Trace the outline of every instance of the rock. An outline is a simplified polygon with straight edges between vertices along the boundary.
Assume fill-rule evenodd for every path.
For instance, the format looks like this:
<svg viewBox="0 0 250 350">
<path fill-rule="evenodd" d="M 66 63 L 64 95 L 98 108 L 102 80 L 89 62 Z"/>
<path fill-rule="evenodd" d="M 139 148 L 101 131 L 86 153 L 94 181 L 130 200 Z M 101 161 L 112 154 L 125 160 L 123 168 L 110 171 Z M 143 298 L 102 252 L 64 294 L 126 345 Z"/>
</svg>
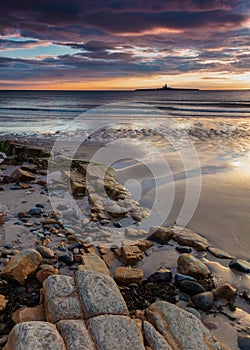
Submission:
<svg viewBox="0 0 250 350">
<path fill-rule="evenodd" d="M 26 322 L 18 324 L 14 327 L 10 333 L 9 337 L 8 342 L 4 349 L 7 350 L 55 350 L 66 350 L 64 342 L 61 336 L 57 330 L 55 325 L 46 322 L 38 321 L 34 321 L 32 322 Z"/>
<path fill-rule="evenodd" d="M 149 231 L 149 234 L 148 239 L 152 241 L 156 242 L 160 244 L 167 244 L 172 237 L 173 237 L 173 233 L 171 229 L 172 228 L 169 228 L 160 226 L 158 227 L 151 227 Z"/>
<path fill-rule="evenodd" d="M 43 208 L 35 207 L 31 209 L 28 211 L 28 215 L 29 214 L 33 216 L 41 216 L 39 215 L 43 214 Z"/>
<path fill-rule="evenodd" d="M 24 249 L 23 251 L 16 255 L 11 258 L 7 264 L 3 269 L 1 273 L 2 277 L 9 280 L 15 281 L 24 286 L 25 281 L 33 274 L 42 262 L 42 257 L 39 252 L 34 249 Z"/>
<path fill-rule="evenodd" d="M 115 256 L 114 252 L 112 252 L 109 248 L 105 253 L 101 254 L 101 257 L 109 269 L 110 268 L 111 268 L 115 260 Z"/>
<path fill-rule="evenodd" d="M 85 196 L 86 192 L 86 184 L 74 181 L 71 182 L 71 187 L 72 195 L 75 197 L 81 197 Z"/>
<path fill-rule="evenodd" d="M 236 270 L 240 272 L 246 273 L 250 273 L 250 262 L 244 261 L 246 260 L 239 259 L 235 259 L 231 261 L 230 260 L 229 267 L 232 269 Z"/>
<path fill-rule="evenodd" d="M 61 254 L 57 254 L 58 258 L 58 260 L 63 262 L 64 263 L 69 266 L 72 266 L 74 263 L 74 258 L 72 253 L 59 253 Z"/>
<path fill-rule="evenodd" d="M 211 273 L 210 271 L 201 261 L 190 254 L 185 253 L 181 255 L 180 255 L 177 262 L 179 271 L 183 274 L 194 276 L 200 275 L 203 276 L 209 275 Z"/>
<path fill-rule="evenodd" d="M 147 318 L 163 336 L 174 350 L 219 350 L 218 344 L 213 339 L 213 337 L 208 330 L 197 317 L 173 304 L 163 301 L 158 301 L 150 306 L 146 311 Z"/>
<path fill-rule="evenodd" d="M 143 270 L 134 268 L 123 267 L 119 267 L 115 270 L 114 274 L 114 278 L 117 283 L 120 284 L 128 285 L 132 283 L 135 283 L 139 285 L 141 284 L 143 280 L 144 274 Z"/>
<path fill-rule="evenodd" d="M 99 315 L 104 314 L 111 314 L 128 315 L 128 310 L 124 300 L 120 292 L 118 287 L 115 282 L 111 277 L 98 273 L 90 271 L 78 271 L 75 275 L 75 279 L 84 312 L 85 317 L 88 318 Z"/>
<path fill-rule="evenodd" d="M 41 224 L 44 225 L 54 225 L 56 223 L 56 219 L 50 218 L 46 218 L 48 219 L 44 219 L 40 220 Z"/>
<path fill-rule="evenodd" d="M 50 265 L 46 265 L 36 273 L 36 277 L 39 281 L 41 284 L 51 275 L 57 275 L 59 274 L 59 270 L 56 268 Z"/>
<path fill-rule="evenodd" d="M 21 323 L 29 321 L 46 321 L 45 309 L 43 304 L 42 304 L 35 307 L 27 307 L 25 306 L 15 311 L 12 315 L 12 319 L 15 324 Z"/>
<path fill-rule="evenodd" d="M 250 348 L 250 337 L 249 335 L 245 335 L 243 336 L 238 336 L 238 340 L 237 338 L 239 348 L 241 349 L 239 350 L 249 350 Z"/>
<path fill-rule="evenodd" d="M 202 292 L 204 293 L 197 294 L 192 297 L 192 300 L 195 306 L 200 309 L 204 311 L 208 311 L 209 310 L 213 307 L 214 299 L 214 294 L 211 292 Z"/>
<path fill-rule="evenodd" d="M 19 181 L 17 180 L 24 181 L 31 181 L 36 179 L 35 175 L 28 171 L 21 169 L 16 169 L 11 175 L 11 179 L 12 177 L 14 181 Z"/>
<path fill-rule="evenodd" d="M 142 254 L 140 249 L 136 246 L 125 246 L 121 247 L 121 254 L 118 258 L 126 265 L 134 265 L 136 264 L 143 259 L 143 254 Z"/>
<path fill-rule="evenodd" d="M 38 170 L 38 166 L 35 164 L 22 164 L 21 169 L 29 172 L 34 173 Z"/>
<path fill-rule="evenodd" d="M 125 237 L 127 237 L 131 239 L 135 238 L 138 239 L 136 238 L 146 237 L 147 233 L 145 230 L 141 230 L 132 228 L 130 227 L 126 227 L 124 233 Z"/>
<path fill-rule="evenodd" d="M 207 249 L 211 254 L 218 258 L 225 259 L 233 259 L 234 257 L 226 252 L 224 250 L 209 246 Z"/>
<path fill-rule="evenodd" d="M 83 264 L 78 266 L 78 269 L 81 270 L 88 270 L 94 272 L 100 273 L 106 275 L 106 276 L 110 276 L 109 270 L 108 269 L 105 263 L 98 255 L 90 253 L 86 253 L 82 255 L 82 260 Z"/>
<path fill-rule="evenodd" d="M 69 276 L 55 275 L 51 275 L 45 280 L 43 284 L 44 296 L 46 312 L 46 317 L 47 321 L 54 323 L 64 319 L 79 319 L 83 318 L 83 316 L 80 303 L 78 298 L 76 289 L 73 278 Z"/>
<path fill-rule="evenodd" d="M 235 300 L 237 289 L 231 285 L 227 283 L 217 287 L 217 288 L 212 291 L 214 295 L 215 300 L 224 299 L 233 303 L 235 302 Z"/>
<path fill-rule="evenodd" d="M 177 246 L 175 249 L 180 253 L 191 253 L 192 252 L 192 248 L 183 246 Z"/>
<path fill-rule="evenodd" d="M 87 322 L 89 331 L 94 339 L 98 349 L 105 350 L 126 350 L 130 349 L 137 350 L 144 350 L 143 339 L 141 334 L 135 321 L 126 316 L 114 315 L 103 315 L 92 318 Z"/>
<path fill-rule="evenodd" d="M 8 300 L 5 295 L 0 294 L 0 312 L 4 311 L 7 305 L 8 301 Z"/>
<path fill-rule="evenodd" d="M 3 225 L 3 218 L 4 216 L 1 212 L 0 214 L 0 225 Z"/>
<path fill-rule="evenodd" d="M 50 248 L 43 246 L 40 245 L 36 247 L 36 250 L 43 256 L 49 258 L 53 258 L 55 254 Z"/>
<path fill-rule="evenodd" d="M 95 350 L 96 348 L 91 338 L 87 329 L 84 321 L 82 320 L 62 320 L 57 323 L 57 325 L 58 329 L 64 339 L 67 349 L 72 350 Z"/>
<path fill-rule="evenodd" d="M 179 283 L 184 280 L 197 281 L 196 279 L 190 276 L 182 274 L 177 273 L 175 276 L 175 282 L 178 286 L 178 282 Z"/>
<path fill-rule="evenodd" d="M 198 234 L 189 229 L 176 226 L 172 229 L 173 235 L 173 239 L 178 243 L 183 246 L 188 246 L 196 248 L 201 248 L 198 250 L 203 250 L 208 247 L 208 241 L 204 238 Z"/>
<path fill-rule="evenodd" d="M 135 241 L 133 245 L 137 246 L 142 252 L 146 251 L 148 248 L 149 250 L 149 248 L 154 246 L 154 243 L 152 241 L 145 239 L 141 240 Z"/>
<path fill-rule="evenodd" d="M 156 272 L 149 276 L 147 280 L 148 282 L 157 283 L 166 282 L 170 283 L 172 279 L 172 273 L 170 269 L 162 268 L 161 268 L 156 271 Z"/>
<path fill-rule="evenodd" d="M 178 287 L 182 292 L 190 295 L 193 296 L 200 293 L 206 292 L 205 288 L 197 282 L 194 281 L 184 280 L 179 283 Z"/>
<path fill-rule="evenodd" d="M 143 327 L 144 335 L 147 341 L 147 342 L 152 350 L 173 350 L 172 348 L 164 337 L 156 330 L 152 324 L 146 321 L 143 322 Z"/>
</svg>

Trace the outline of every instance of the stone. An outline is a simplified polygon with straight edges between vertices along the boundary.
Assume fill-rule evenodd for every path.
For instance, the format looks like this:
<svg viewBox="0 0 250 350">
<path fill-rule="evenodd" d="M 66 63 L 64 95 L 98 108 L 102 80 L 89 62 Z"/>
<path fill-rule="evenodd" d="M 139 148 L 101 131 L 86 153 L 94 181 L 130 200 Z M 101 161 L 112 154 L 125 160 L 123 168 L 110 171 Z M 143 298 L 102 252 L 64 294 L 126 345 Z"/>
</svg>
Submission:
<svg viewBox="0 0 250 350">
<path fill-rule="evenodd" d="M 133 243 L 135 244 L 132 245 L 135 245 L 143 252 L 150 248 L 151 247 L 155 246 L 154 245 L 154 243 L 152 241 L 145 239 L 141 240 L 139 240 Z"/>
<path fill-rule="evenodd" d="M 147 342 L 152 350 L 173 350 L 172 348 L 164 337 L 156 330 L 152 324 L 146 321 L 143 322 L 143 327 L 144 335 L 147 341 Z"/>
<path fill-rule="evenodd" d="M 136 264 L 143 259 L 143 254 L 142 254 L 140 249 L 136 246 L 125 246 L 121 247 L 121 256 L 118 258 L 126 265 L 134 265 Z"/>
<path fill-rule="evenodd" d="M 98 349 L 103 350 L 131 350 L 144 350 L 143 338 L 135 321 L 134 321 L 128 317 L 119 315 L 102 315 L 92 318 L 87 322 L 89 331 L 94 339 Z"/>
<path fill-rule="evenodd" d="M 25 281 L 34 273 L 42 262 L 42 258 L 41 254 L 34 249 L 25 249 L 18 254 L 12 257 L 7 264 L 3 269 L 1 273 L 2 277 L 6 279 L 18 282 L 20 285 L 24 285 Z"/>
<path fill-rule="evenodd" d="M 206 311 L 210 310 L 213 306 L 214 300 L 214 296 L 213 292 L 204 292 L 197 294 L 192 297 L 192 301 L 196 307 L 204 311 Z"/>
<path fill-rule="evenodd" d="M 71 182 L 71 187 L 72 195 L 75 197 L 81 197 L 85 196 L 86 192 L 86 184 L 74 181 Z"/>
<path fill-rule="evenodd" d="M 1 212 L 0 214 L 0 225 L 3 225 L 3 218 L 4 216 Z"/>
<path fill-rule="evenodd" d="M 72 253 L 70 252 L 68 253 L 64 252 L 66 253 L 62 252 L 64 253 L 60 252 L 62 253 L 57 253 L 58 259 L 58 261 L 62 261 L 64 263 L 69 266 L 72 266 L 74 263 L 74 257 Z"/>
<path fill-rule="evenodd" d="M 156 242 L 160 244 L 167 244 L 172 237 L 173 237 L 173 233 L 171 229 L 172 228 L 169 228 L 160 226 L 158 227 L 151 227 L 149 231 L 149 234 L 148 239 L 152 241 Z"/>
<path fill-rule="evenodd" d="M 127 238 L 131 239 L 135 238 L 136 240 L 137 238 L 146 237 L 147 233 L 145 230 L 141 230 L 132 228 L 130 227 L 126 227 L 124 233 L 125 237 L 129 237 Z"/>
<path fill-rule="evenodd" d="M 173 235 L 173 239 L 179 244 L 183 246 L 197 247 L 195 248 L 199 247 L 198 243 L 201 243 L 200 248 L 203 247 L 201 250 L 206 247 L 207 248 L 209 244 L 207 240 L 200 235 L 187 228 L 177 227 L 179 226 L 174 226 L 172 229 Z"/>
<path fill-rule="evenodd" d="M 36 250 L 43 256 L 47 258 L 53 258 L 55 254 L 52 249 L 49 248 L 44 246 L 39 245 L 39 246 L 36 247 Z"/>
<path fill-rule="evenodd" d="M 165 268 L 161 268 L 156 271 L 156 272 L 149 276 L 147 280 L 148 282 L 157 283 L 165 282 L 170 283 L 172 279 L 172 273 L 170 269 Z"/>
<path fill-rule="evenodd" d="M 85 323 L 83 320 L 62 320 L 57 323 L 57 327 L 65 342 L 66 346 L 68 350 L 95 350 L 96 348 L 90 336 Z"/>
<path fill-rule="evenodd" d="M 199 283 L 194 281 L 184 280 L 179 283 L 178 288 L 179 288 L 181 292 L 185 293 L 191 296 L 193 296 L 200 293 L 206 292 L 205 288 L 200 284 Z"/>
<path fill-rule="evenodd" d="M 242 336 L 238 336 L 237 342 L 238 342 L 239 349 L 242 350 L 249 350 L 250 348 L 250 337 L 249 335 L 246 335 Z"/>
<path fill-rule="evenodd" d="M 34 321 L 32 322 L 26 322 L 18 324 L 14 327 L 10 333 L 7 344 L 4 349 L 7 350 L 55 350 L 66 350 L 66 347 L 64 343 L 63 339 L 57 330 L 55 325 L 46 322 L 38 321 Z"/>
<path fill-rule="evenodd" d="M 119 284 L 128 285 L 132 283 L 135 283 L 139 285 L 141 284 L 143 280 L 144 274 L 143 270 L 135 268 L 122 267 L 118 267 L 114 272 L 114 277 L 115 281 Z"/>
<path fill-rule="evenodd" d="M 81 270 L 87 270 L 103 274 L 107 276 L 111 276 L 110 275 L 109 271 L 105 263 L 98 255 L 90 253 L 86 253 L 82 255 L 82 260 L 83 264 L 78 266 L 78 269 Z"/>
<path fill-rule="evenodd" d="M 209 275 L 211 273 L 207 266 L 202 263 L 201 261 L 190 254 L 185 253 L 181 255 L 180 255 L 177 262 L 179 271 L 183 274 L 194 276 L 200 275 L 203 276 Z"/>
<path fill-rule="evenodd" d="M 54 225 L 56 223 L 56 219 L 50 218 L 46 218 L 48 219 L 44 219 L 40 220 L 41 224 L 44 225 Z"/>
<path fill-rule="evenodd" d="M 209 246 L 207 249 L 211 254 L 218 258 L 225 259 L 233 259 L 234 257 L 223 250 L 221 249 L 219 249 L 215 247 Z"/>
<path fill-rule="evenodd" d="M 12 177 L 14 181 L 30 181 L 35 180 L 36 176 L 30 172 L 22 169 L 16 169 L 11 175 L 11 179 Z"/>
<path fill-rule="evenodd" d="M 8 300 L 5 295 L 0 294 L 0 312 L 4 311 L 7 305 L 8 301 Z"/>
<path fill-rule="evenodd" d="M 178 282 L 179 283 L 184 280 L 197 281 L 196 279 L 190 276 L 178 273 L 175 276 L 175 282 L 178 286 Z"/>
<path fill-rule="evenodd" d="M 233 303 L 234 303 L 236 296 L 237 289 L 233 286 L 227 283 L 222 285 L 221 285 L 216 288 L 213 290 L 212 291 L 214 295 L 215 300 L 224 299 Z"/>
<path fill-rule="evenodd" d="M 29 321 L 46 321 L 45 308 L 43 304 L 41 304 L 35 307 L 27 307 L 25 306 L 15 311 L 12 315 L 12 319 L 15 324 L 21 323 Z"/>
<path fill-rule="evenodd" d="M 35 164 L 22 164 L 21 169 L 29 172 L 34 173 L 38 170 L 38 166 Z"/>
<path fill-rule="evenodd" d="M 46 265 L 38 271 L 35 276 L 41 284 L 51 275 L 57 275 L 59 274 L 59 270 L 51 265 Z"/>
<path fill-rule="evenodd" d="M 250 273 L 250 262 L 244 261 L 246 260 L 239 259 L 235 259 L 231 261 L 230 260 L 229 267 L 232 269 L 236 270 L 240 272 L 246 273 Z"/>
<path fill-rule="evenodd" d="M 60 320 L 65 319 L 79 319 L 83 318 L 81 307 L 77 294 L 76 287 L 74 283 L 74 279 L 70 276 L 56 275 L 51 275 L 45 280 L 43 284 L 44 296 L 46 312 L 46 319 L 50 322 L 54 323 Z"/>
<path fill-rule="evenodd" d="M 115 260 L 115 255 L 113 251 L 112 253 L 112 251 L 108 249 L 106 252 L 107 253 L 102 254 L 101 257 L 109 269 L 110 268 L 111 268 Z"/>
<path fill-rule="evenodd" d="M 157 301 L 146 310 L 146 314 L 147 318 L 163 336 L 174 350 L 219 350 L 218 344 L 214 341 L 213 337 L 208 330 L 197 317 L 173 304 L 163 301 Z"/>
<path fill-rule="evenodd" d="M 191 253 L 192 252 L 192 248 L 183 246 L 177 246 L 175 249 L 180 253 Z"/>
<path fill-rule="evenodd" d="M 75 279 L 84 312 L 85 317 L 88 318 L 99 315 L 104 314 L 111 314 L 128 315 L 128 310 L 125 302 L 121 294 L 117 285 L 114 280 L 110 277 L 102 274 L 90 271 L 77 271 L 75 275 Z"/>
<path fill-rule="evenodd" d="M 33 216 L 41 216 L 39 215 L 43 214 L 43 208 L 37 207 L 35 207 L 31 209 L 28 211 L 28 215 L 29 214 Z"/>
</svg>

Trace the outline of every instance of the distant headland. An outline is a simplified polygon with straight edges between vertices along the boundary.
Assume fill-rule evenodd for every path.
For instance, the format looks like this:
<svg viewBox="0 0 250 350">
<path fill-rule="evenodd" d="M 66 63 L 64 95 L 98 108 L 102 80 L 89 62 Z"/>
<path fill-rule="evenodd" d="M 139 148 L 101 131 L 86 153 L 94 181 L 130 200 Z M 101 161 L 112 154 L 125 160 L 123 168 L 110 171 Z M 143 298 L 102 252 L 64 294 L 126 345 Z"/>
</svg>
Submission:
<svg viewBox="0 0 250 350">
<path fill-rule="evenodd" d="M 135 89 L 135 91 L 162 91 L 171 90 L 186 91 L 186 90 L 191 91 L 199 91 L 199 89 L 195 88 L 176 88 L 168 87 L 166 83 L 165 85 L 159 88 L 145 88 Z"/>
</svg>

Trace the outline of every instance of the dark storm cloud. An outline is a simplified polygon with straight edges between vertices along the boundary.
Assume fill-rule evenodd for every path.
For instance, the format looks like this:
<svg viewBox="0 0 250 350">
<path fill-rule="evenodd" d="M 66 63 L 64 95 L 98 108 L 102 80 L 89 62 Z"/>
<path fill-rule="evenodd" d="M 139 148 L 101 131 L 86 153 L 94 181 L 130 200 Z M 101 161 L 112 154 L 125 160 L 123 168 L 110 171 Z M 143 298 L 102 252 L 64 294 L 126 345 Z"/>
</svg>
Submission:
<svg viewBox="0 0 250 350">
<path fill-rule="evenodd" d="M 49 41 L 58 45 L 76 50 L 77 53 L 52 57 L 39 57 L 34 59 L 0 58 L 0 73 L 2 79 L 39 79 L 69 77 L 73 79 L 89 77 L 117 77 L 140 76 L 159 74 L 176 74 L 190 72 L 215 71 L 243 72 L 249 68 L 249 63 L 245 53 L 249 44 L 249 30 L 244 24 L 249 17 L 249 5 L 247 1 L 239 0 L 98 0 L 24 0 L 2 0 L 0 18 L 0 52 L 4 49 L 9 50 L 16 48 L 28 48 Z M 22 37 L 22 41 L 11 39 L 10 36 Z"/>
</svg>

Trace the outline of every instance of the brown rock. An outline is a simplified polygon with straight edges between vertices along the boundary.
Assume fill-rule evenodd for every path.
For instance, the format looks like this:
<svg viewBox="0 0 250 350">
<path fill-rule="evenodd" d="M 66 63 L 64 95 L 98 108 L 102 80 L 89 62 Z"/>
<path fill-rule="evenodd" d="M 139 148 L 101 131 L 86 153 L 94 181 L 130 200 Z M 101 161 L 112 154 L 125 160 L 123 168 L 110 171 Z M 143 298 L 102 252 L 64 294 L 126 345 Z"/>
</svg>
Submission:
<svg viewBox="0 0 250 350">
<path fill-rule="evenodd" d="M 208 242 L 205 238 L 189 229 L 176 226 L 172 229 L 173 235 L 173 239 L 178 243 L 181 245 L 186 246 L 190 246 L 197 250 L 201 250 L 199 251 L 205 250 L 208 246 Z"/>
<path fill-rule="evenodd" d="M 0 294 L 0 312 L 4 311 L 6 307 L 7 306 L 8 300 L 4 295 Z"/>
<path fill-rule="evenodd" d="M 115 271 L 114 273 L 114 277 L 115 281 L 119 284 L 123 284 L 127 285 L 131 283 L 141 284 L 143 280 L 144 274 L 143 270 L 135 268 L 122 267 L 118 267 Z"/>
<path fill-rule="evenodd" d="M 158 227 L 151 227 L 149 231 L 149 235 L 150 234 L 148 238 L 149 240 L 154 241 L 161 244 L 167 244 L 172 237 L 173 237 L 173 233 L 171 228 L 169 228 L 160 226 Z"/>
<path fill-rule="evenodd" d="M 59 270 L 58 269 L 54 267 L 49 265 L 45 265 L 43 268 L 36 273 L 36 277 L 39 281 L 41 284 L 51 275 L 57 275 L 59 274 Z"/>
<path fill-rule="evenodd" d="M 136 264 L 143 259 L 143 254 L 142 254 L 140 249 L 136 246 L 125 246 L 121 248 L 121 256 L 117 258 L 119 258 L 125 265 L 132 265 Z"/>
<path fill-rule="evenodd" d="M 34 173 L 35 173 L 38 168 L 36 164 L 22 164 L 21 169 L 27 171 Z"/>
<path fill-rule="evenodd" d="M 85 195 L 86 191 L 86 184 L 85 184 L 78 182 L 72 181 L 71 184 L 71 190 L 74 197 L 83 197 Z"/>
<path fill-rule="evenodd" d="M 81 270 L 87 270 L 103 274 L 109 276 L 109 271 L 105 263 L 98 255 L 89 253 L 87 253 L 82 255 L 82 260 L 83 264 L 78 266 L 78 269 Z"/>
<path fill-rule="evenodd" d="M 206 249 L 213 255 L 218 258 L 225 259 L 234 259 L 234 256 L 233 256 L 221 249 L 219 249 L 211 246 Z"/>
<path fill-rule="evenodd" d="M 3 223 L 3 215 L 4 214 L 0 213 L 0 225 L 4 224 Z"/>
<path fill-rule="evenodd" d="M 19 183 L 19 186 L 24 189 L 28 189 L 33 187 L 29 184 L 25 183 Z"/>
<path fill-rule="evenodd" d="M 26 249 L 21 252 L 10 259 L 7 264 L 2 270 L 1 275 L 6 279 L 18 282 L 19 284 L 24 285 L 25 281 L 33 274 L 41 263 L 42 262 L 42 258 L 41 254 L 34 249 Z"/>
<path fill-rule="evenodd" d="M 15 182 L 16 181 L 20 180 L 23 181 L 31 181 L 36 179 L 35 175 L 28 171 L 20 169 L 16 169 L 11 175 L 11 176 Z"/>
<path fill-rule="evenodd" d="M 195 276 L 199 275 L 204 276 L 211 274 L 210 270 L 201 261 L 190 254 L 185 253 L 180 255 L 177 262 L 179 270 L 182 274 L 191 275 L 191 276 Z"/>
<path fill-rule="evenodd" d="M 43 304 L 41 304 L 35 307 L 27 307 L 25 306 L 15 311 L 12 315 L 12 319 L 15 324 L 16 324 L 28 321 L 46 321 L 45 309 Z"/>
<path fill-rule="evenodd" d="M 221 285 L 216 288 L 212 291 L 214 295 L 215 300 L 224 299 L 234 303 L 236 295 L 237 289 L 233 286 L 227 283 L 222 285 Z"/>
<path fill-rule="evenodd" d="M 46 218 L 48 219 L 43 219 L 39 221 L 43 224 L 41 225 L 52 225 L 56 223 L 57 222 L 56 219 L 52 218 Z"/>
</svg>

